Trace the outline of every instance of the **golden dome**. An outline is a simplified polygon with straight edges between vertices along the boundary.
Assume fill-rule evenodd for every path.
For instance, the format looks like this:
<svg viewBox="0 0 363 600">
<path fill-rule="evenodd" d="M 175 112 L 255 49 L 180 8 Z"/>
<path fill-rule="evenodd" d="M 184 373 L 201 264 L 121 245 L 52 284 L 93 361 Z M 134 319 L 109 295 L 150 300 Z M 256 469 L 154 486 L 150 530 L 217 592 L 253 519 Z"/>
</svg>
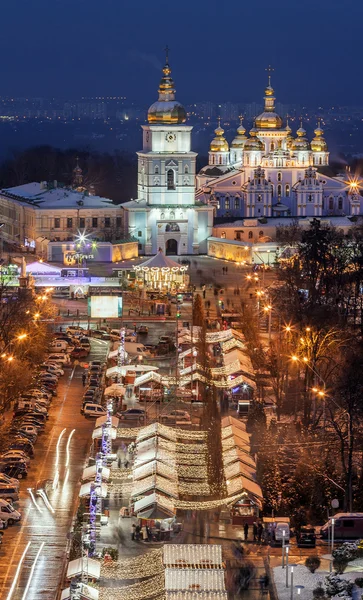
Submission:
<svg viewBox="0 0 363 600">
<path fill-rule="evenodd" d="M 323 137 L 324 132 L 319 123 L 318 127 L 314 130 L 315 136 L 312 141 L 311 144 L 311 149 L 316 152 L 326 152 L 327 150 L 327 145 L 325 140 Z"/>
<path fill-rule="evenodd" d="M 275 112 L 275 103 L 274 90 L 271 84 L 271 68 L 269 67 L 268 85 L 265 89 L 265 96 L 264 98 L 265 102 L 264 111 L 256 118 L 255 122 L 257 129 L 280 129 L 282 126 L 282 120 L 280 116 Z"/>
<path fill-rule="evenodd" d="M 231 144 L 231 148 L 237 148 L 244 147 L 247 137 L 245 134 L 246 130 L 243 125 L 243 119 L 241 116 L 240 120 L 240 124 L 238 128 L 237 129 L 237 135 L 233 140 Z"/>
<path fill-rule="evenodd" d="M 149 123 L 160 124 L 180 124 L 186 122 L 186 112 L 184 106 L 175 100 L 175 93 L 174 82 L 171 76 L 171 70 L 168 61 L 168 55 L 166 58 L 166 63 L 163 69 L 163 76 L 159 85 L 159 99 L 149 107 L 147 118 Z"/>
<path fill-rule="evenodd" d="M 245 142 L 244 146 L 244 150 L 249 151 L 253 150 L 262 151 L 264 150 L 264 145 L 261 140 L 257 137 L 257 130 L 253 127 L 250 131 L 250 135 L 251 137 Z"/>
<path fill-rule="evenodd" d="M 305 129 L 301 125 L 299 129 L 297 131 L 297 137 L 293 142 L 291 146 L 292 151 L 293 150 L 310 150 L 310 145 L 306 137 L 305 138 L 306 133 Z"/>
<path fill-rule="evenodd" d="M 210 151 L 213 152 L 228 152 L 229 150 L 229 146 L 227 140 L 223 137 L 224 131 L 223 129 L 220 125 L 220 120 L 219 118 L 219 123 L 217 128 L 214 130 L 215 136 L 211 142 L 210 147 Z"/>
</svg>

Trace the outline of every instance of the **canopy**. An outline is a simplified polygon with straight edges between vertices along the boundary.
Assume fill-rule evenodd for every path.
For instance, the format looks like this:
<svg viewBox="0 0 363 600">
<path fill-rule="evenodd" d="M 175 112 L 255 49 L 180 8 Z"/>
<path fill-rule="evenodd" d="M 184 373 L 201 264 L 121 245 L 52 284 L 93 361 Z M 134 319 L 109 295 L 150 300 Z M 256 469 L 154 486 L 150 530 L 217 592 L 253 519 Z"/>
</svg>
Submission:
<svg viewBox="0 0 363 600">
<path fill-rule="evenodd" d="M 95 480 L 94 479 L 96 475 L 96 465 L 95 465 L 87 467 L 83 470 L 82 477 L 82 481 L 93 480 Z M 110 471 L 111 470 L 106 467 L 101 467 L 102 479 L 108 480 L 110 477 Z"/>
<path fill-rule="evenodd" d="M 187 267 L 176 262 L 168 257 L 164 255 L 164 253 L 160 250 L 157 254 L 139 265 L 135 266 L 136 271 L 140 270 L 159 269 L 169 269 L 185 271 L 187 270 Z"/>
<path fill-rule="evenodd" d="M 177 473 L 175 468 L 165 464 L 158 461 L 152 461 L 139 467 L 136 467 L 133 472 L 134 481 L 139 480 L 154 474 L 162 475 L 162 476 L 172 480 L 177 480 Z"/>
<path fill-rule="evenodd" d="M 106 388 L 104 394 L 104 395 L 109 397 L 114 396 L 124 396 L 126 391 L 126 390 L 122 385 L 118 384 L 112 384 L 112 385 Z"/>
<path fill-rule="evenodd" d="M 236 495 L 239 491 L 244 492 L 249 495 L 250 493 L 257 499 L 263 499 L 263 496 L 261 488 L 258 484 L 245 477 L 241 475 L 240 476 L 226 481 L 227 486 L 227 490 L 228 496 Z"/>
<path fill-rule="evenodd" d="M 95 560 L 89 558 L 85 559 L 80 558 L 69 562 L 67 572 L 67 579 L 72 579 L 72 578 L 82 574 L 82 572 L 87 572 L 89 577 L 93 579 L 100 579 L 101 563 Z"/>
<path fill-rule="evenodd" d="M 88 482 L 86 483 L 81 485 L 80 491 L 79 493 L 79 497 L 89 496 L 91 493 L 91 488 L 92 482 Z M 97 489 L 96 491 L 96 495 L 105 498 L 107 495 L 107 484 L 102 483 Z"/>
<path fill-rule="evenodd" d="M 194 567 L 199 566 L 218 568 L 223 569 L 222 558 L 222 546 L 215 544 L 211 545 L 203 544 L 168 544 L 163 547 L 163 562 L 166 567 L 176 566 L 177 565 L 181 567 L 189 565 Z"/>
<path fill-rule="evenodd" d="M 228 595 L 227 591 L 211 591 L 209 590 L 205 592 L 195 591 L 196 592 L 190 591 L 179 590 L 177 591 L 166 591 L 165 596 L 166 600 L 228 600 Z"/>
<path fill-rule="evenodd" d="M 132 371 L 140 373 L 151 371 L 157 371 L 159 367 L 155 367 L 147 365 L 142 365 L 136 364 L 138 365 L 124 365 L 121 367 L 117 366 L 111 367 L 106 371 L 106 378 L 115 375 L 119 375 L 123 376 L 126 375 L 127 371 Z"/>
<path fill-rule="evenodd" d="M 98 600 L 99 598 L 99 591 L 96 589 L 88 585 L 82 584 L 80 584 L 80 596 L 81 600 Z M 70 588 L 66 588 L 68 589 L 63 590 L 61 596 L 61 600 L 70 600 L 71 598 L 71 592 Z"/>
<path fill-rule="evenodd" d="M 150 491 L 159 491 L 169 496 L 176 498 L 178 497 L 178 492 L 176 484 L 168 479 L 164 477 L 157 475 L 152 475 L 142 479 L 138 481 L 134 481 L 132 488 L 131 497 L 136 497 L 144 494 Z"/>
<path fill-rule="evenodd" d="M 106 416 L 102 416 L 98 418 L 97 418 L 95 423 L 95 427 L 102 427 L 107 421 L 108 417 Z M 111 427 L 113 427 L 117 428 L 119 425 L 119 419 L 116 417 L 112 416 L 111 419 Z"/>
<path fill-rule="evenodd" d="M 138 518 L 152 519 L 153 518 L 161 519 L 173 517 L 175 513 L 175 507 L 172 499 L 167 499 L 155 493 L 153 493 L 137 501 L 134 506 L 134 511 L 137 515 Z"/>
<path fill-rule="evenodd" d="M 240 448 L 233 447 L 223 452 L 223 462 L 225 467 L 228 465 L 233 463 L 237 461 L 240 461 L 252 467 L 256 467 L 255 462 L 248 452 L 238 449 Z"/>
<path fill-rule="evenodd" d="M 244 422 L 237 419 L 231 416 L 225 416 L 227 417 L 223 417 L 221 422 L 222 426 L 222 436 L 223 438 L 224 429 L 230 426 L 233 426 L 243 430 L 244 431 L 246 431 L 246 427 Z"/>
<path fill-rule="evenodd" d="M 48 275 L 61 276 L 61 268 L 43 262 L 37 261 L 26 265 L 26 273 L 34 275 Z"/>
<path fill-rule="evenodd" d="M 224 571 L 220 569 L 191 569 L 165 568 L 165 586 L 166 590 L 183 590 L 187 591 L 191 590 L 206 591 L 225 591 Z"/>
</svg>

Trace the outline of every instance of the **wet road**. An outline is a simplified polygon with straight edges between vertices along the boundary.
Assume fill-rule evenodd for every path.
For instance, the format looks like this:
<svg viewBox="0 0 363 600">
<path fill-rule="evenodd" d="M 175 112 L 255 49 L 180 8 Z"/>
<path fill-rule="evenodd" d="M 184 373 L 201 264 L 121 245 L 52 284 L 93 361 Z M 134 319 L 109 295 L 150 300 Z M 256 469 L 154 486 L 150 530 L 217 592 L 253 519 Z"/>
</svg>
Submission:
<svg viewBox="0 0 363 600">
<path fill-rule="evenodd" d="M 79 480 L 90 445 L 94 421 L 85 419 L 80 413 L 80 408 L 83 391 L 81 378 L 82 370 L 79 366 L 77 369 L 67 369 L 58 386 L 58 395 L 53 399 L 45 432 L 39 435 L 35 447 L 35 453 L 27 479 L 20 482 L 20 502 L 14 506 L 23 514 L 21 524 L 10 527 L 5 531 L 0 552 L 0 600 L 10 598 L 11 590 L 21 558 L 29 542 L 31 542 L 19 571 L 19 578 L 11 596 L 15 600 L 54 600 L 61 580 L 67 541 L 67 534 L 70 528 L 79 490 Z M 35 497 L 35 504 L 32 500 L 28 488 L 35 488 L 38 480 L 54 478 L 58 470 L 59 476 L 58 488 L 48 494 L 51 505 L 47 507 L 42 498 Z M 89 360 L 105 358 L 108 346 L 107 342 L 93 340 Z M 35 559 L 43 543 L 42 550 L 32 572 Z"/>
</svg>

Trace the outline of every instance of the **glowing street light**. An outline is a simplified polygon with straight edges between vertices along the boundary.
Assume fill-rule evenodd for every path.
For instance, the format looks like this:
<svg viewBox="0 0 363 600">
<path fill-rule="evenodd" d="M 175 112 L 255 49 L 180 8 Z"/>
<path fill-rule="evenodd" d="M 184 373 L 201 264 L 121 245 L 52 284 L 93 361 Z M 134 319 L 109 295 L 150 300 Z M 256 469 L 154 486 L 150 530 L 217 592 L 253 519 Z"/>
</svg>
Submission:
<svg viewBox="0 0 363 600">
<path fill-rule="evenodd" d="M 28 337 L 26 336 L 29 334 L 25 333 L 23 333 L 19 335 L 18 334 L 17 338 L 19 341 L 24 339 Z"/>
</svg>

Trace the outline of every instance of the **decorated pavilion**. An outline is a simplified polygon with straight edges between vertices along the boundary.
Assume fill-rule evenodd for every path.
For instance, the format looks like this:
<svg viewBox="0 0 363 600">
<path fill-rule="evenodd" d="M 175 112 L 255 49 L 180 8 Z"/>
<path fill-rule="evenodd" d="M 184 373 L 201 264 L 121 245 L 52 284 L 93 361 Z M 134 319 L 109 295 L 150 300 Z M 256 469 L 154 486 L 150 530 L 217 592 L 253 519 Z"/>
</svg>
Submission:
<svg viewBox="0 0 363 600">
<path fill-rule="evenodd" d="M 156 290 L 172 292 L 173 291 L 181 291 L 187 288 L 189 281 L 189 277 L 187 274 L 188 266 L 180 264 L 176 262 L 167 256 L 160 249 L 158 254 L 147 260 L 139 265 L 135 266 L 136 277 L 138 285 L 146 290 Z"/>
</svg>

